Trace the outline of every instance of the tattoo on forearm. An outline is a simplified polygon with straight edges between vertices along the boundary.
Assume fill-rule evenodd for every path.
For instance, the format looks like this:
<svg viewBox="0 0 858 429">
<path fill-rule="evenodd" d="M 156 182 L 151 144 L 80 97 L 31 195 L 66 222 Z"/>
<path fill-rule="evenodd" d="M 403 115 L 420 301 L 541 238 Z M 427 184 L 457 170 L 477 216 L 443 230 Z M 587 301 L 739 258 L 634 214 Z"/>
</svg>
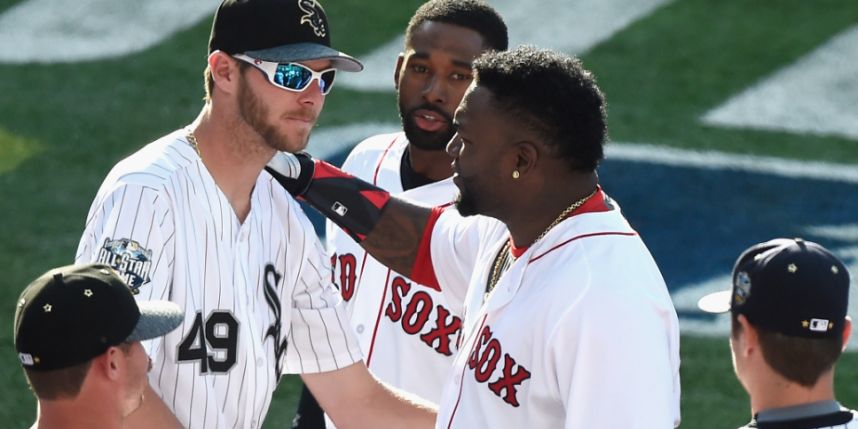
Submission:
<svg viewBox="0 0 858 429">
<path fill-rule="evenodd" d="M 394 198 L 385 208 L 379 221 L 362 244 L 369 253 L 383 264 L 404 275 L 410 276 L 417 254 L 427 221 L 430 215 L 430 208 L 418 206 Z"/>
</svg>

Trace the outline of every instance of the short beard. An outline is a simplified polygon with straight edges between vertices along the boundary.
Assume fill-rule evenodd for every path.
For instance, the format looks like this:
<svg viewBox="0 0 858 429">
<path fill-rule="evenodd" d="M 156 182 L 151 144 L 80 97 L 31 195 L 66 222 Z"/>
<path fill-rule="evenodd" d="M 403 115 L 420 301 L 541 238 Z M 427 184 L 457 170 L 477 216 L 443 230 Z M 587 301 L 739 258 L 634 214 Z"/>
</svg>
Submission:
<svg viewBox="0 0 858 429">
<path fill-rule="evenodd" d="M 461 216 L 471 216 L 479 214 L 474 200 L 472 195 L 467 191 L 461 189 L 455 201 L 455 206 Z"/>
<path fill-rule="evenodd" d="M 239 108 L 239 115 L 244 122 L 251 126 L 252 129 L 261 136 L 268 147 L 280 151 L 290 151 L 295 145 L 290 144 L 289 139 L 285 136 L 278 133 L 277 129 L 266 121 L 269 114 L 268 109 L 251 90 L 243 77 L 240 80 L 237 93 Z M 307 144 L 307 139 L 299 146 L 302 150 Z"/>
<path fill-rule="evenodd" d="M 404 133 L 410 145 L 422 150 L 429 151 L 441 151 L 445 150 L 448 143 L 455 133 L 455 129 L 452 125 L 448 125 L 447 129 L 441 131 L 429 133 L 419 129 L 414 122 L 413 117 L 414 111 L 421 109 L 430 110 L 444 117 L 448 122 L 448 124 L 452 124 L 452 119 L 445 113 L 435 108 L 426 105 L 422 105 L 410 110 L 409 112 L 404 112 L 402 104 L 399 105 L 400 116 Z"/>
</svg>

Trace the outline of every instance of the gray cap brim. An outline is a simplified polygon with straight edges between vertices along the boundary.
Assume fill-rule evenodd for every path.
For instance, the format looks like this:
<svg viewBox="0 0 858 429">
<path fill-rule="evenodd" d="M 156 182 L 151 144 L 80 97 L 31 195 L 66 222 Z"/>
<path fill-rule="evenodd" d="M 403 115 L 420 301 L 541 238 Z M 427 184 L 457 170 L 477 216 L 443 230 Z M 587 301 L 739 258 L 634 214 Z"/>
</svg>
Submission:
<svg viewBox="0 0 858 429">
<path fill-rule="evenodd" d="M 707 313 L 725 313 L 731 310 L 731 298 L 732 290 L 725 290 L 722 291 L 711 293 L 701 298 L 698 302 L 698 308 Z"/>
<path fill-rule="evenodd" d="M 140 341 L 163 336 L 176 328 L 182 323 L 183 315 L 179 306 L 174 303 L 167 301 L 138 301 L 137 304 L 140 310 L 140 319 L 132 332 L 126 340 L 126 342 Z"/>
<path fill-rule="evenodd" d="M 364 69 L 363 64 L 353 57 L 331 48 L 323 45 L 312 43 L 298 43 L 271 48 L 244 52 L 244 54 L 256 59 L 272 62 L 286 63 L 287 62 L 298 62 L 316 60 L 330 60 L 333 67 L 339 70 L 351 72 L 358 72 Z"/>
</svg>

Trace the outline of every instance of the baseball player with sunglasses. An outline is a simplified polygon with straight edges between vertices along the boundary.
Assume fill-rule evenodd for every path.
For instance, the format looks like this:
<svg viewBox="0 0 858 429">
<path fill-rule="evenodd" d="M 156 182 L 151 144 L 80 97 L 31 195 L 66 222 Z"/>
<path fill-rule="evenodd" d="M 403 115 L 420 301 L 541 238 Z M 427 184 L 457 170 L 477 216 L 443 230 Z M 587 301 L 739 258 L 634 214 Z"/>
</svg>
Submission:
<svg viewBox="0 0 858 429">
<path fill-rule="evenodd" d="M 596 171 L 607 135 L 604 99 L 591 73 L 574 57 L 526 46 L 508 51 L 484 53 L 474 61 L 475 76 L 453 118 L 459 130 L 447 147 L 459 193 L 456 208 L 419 206 L 306 155 L 277 154 L 267 168 L 293 195 L 300 195 L 349 234 L 382 263 L 435 290 L 454 295 L 466 288 L 460 346 L 439 402 L 438 428 L 670 428 L 679 424 L 679 334 L 677 317 L 658 267 L 637 232 L 627 223 L 618 206 L 599 186 Z"/>
<path fill-rule="evenodd" d="M 335 422 L 352 427 L 431 427 L 435 420 L 433 407 L 415 403 L 381 384 L 367 370 L 340 305 L 341 300 L 331 280 L 330 262 L 300 206 L 262 169 L 276 151 L 302 151 L 338 72 L 362 70 L 359 61 L 330 47 L 330 29 L 322 6 L 314 0 L 224 0 L 215 16 L 209 43 L 205 105 L 195 122 L 155 141 L 116 165 L 105 179 L 91 207 L 75 260 L 79 262 L 99 262 L 115 268 L 140 299 L 164 299 L 180 305 L 184 316 L 180 327 L 165 337 L 143 343 L 153 362 L 144 404 L 127 419 L 125 428 L 258 428 L 264 421 L 274 390 L 284 373 L 299 373 Z"/>
</svg>

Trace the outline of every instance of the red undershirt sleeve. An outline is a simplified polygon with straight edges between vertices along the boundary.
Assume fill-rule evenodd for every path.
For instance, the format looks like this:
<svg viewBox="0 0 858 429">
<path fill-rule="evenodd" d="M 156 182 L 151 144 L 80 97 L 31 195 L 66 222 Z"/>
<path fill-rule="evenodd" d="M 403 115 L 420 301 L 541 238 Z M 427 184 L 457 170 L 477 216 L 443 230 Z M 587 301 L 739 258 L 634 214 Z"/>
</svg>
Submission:
<svg viewBox="0 0 858 429">
<path fill-rule="evenodd" d="M 444 206 L 432 208 L 429 218 L 426 223 L 412 270 L 410 278 L 418 283 L 432 288 L 436 290 L 442 291 L 433 267 L 431 255 L 431 240 L 434 227 L 444 210 Z"/>
</svg>

